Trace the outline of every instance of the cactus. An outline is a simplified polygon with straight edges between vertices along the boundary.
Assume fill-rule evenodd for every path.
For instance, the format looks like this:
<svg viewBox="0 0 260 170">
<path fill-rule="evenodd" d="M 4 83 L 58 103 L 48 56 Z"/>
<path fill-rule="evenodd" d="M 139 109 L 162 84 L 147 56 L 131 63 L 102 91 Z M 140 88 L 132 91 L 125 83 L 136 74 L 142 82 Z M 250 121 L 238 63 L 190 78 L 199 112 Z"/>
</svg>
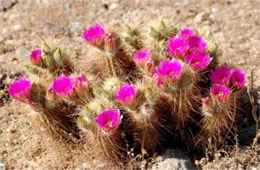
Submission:
<svg viewBox="0 0 260 170">
<path fill-rule="evenodd" d="M 141 29 L 127 25 L 123 30 L 113 27 L 107 27 L 97 24 L 84 31 L 83 37 L 89 45 L 91 54 L 95 57 L 92 64 L 102 63 L 99 70 L 91 71 L 87 68 L 80 68 L 81 73 L 76 71 L 72 61 L 61 48 L 49 46 L 45 41 L 40 49 L 33 50 L 30 57 L 32 63 L 26 66 L 29 73 L 28 78 L 22 77 L 10 85 L 9 93 L 13 98 L 31 105 L 33 109 L 39 112 L 47 126 L 57 135 L 61 135 L 66 138 L 70 134 L 76 139 L 85 139 L 89 147 L 93 147 L 96 154 L 109 158 L 116 163 L 126 163 L 133 159 L 149 157 L 169 146 L 174 144 L 176 139 L 200 149 L 205 149 L 209 146 L 208 142 L 209 138 L 217 147 L 225 142 L 227 136 L 236 125 L 237 109 L 241 107 L 240 102 L 241 89 L 246 85 L 245 72 L 239 69 L 232 69 L 225 65 L 221 66 L 218 62 L 219 51 L 216 44 L 210 41 L 210 33 L 205 33 L 208 41 L 199 35 L 195 30 L 188 28 L 180 30 L 170 22 L 161 20 L 149 23 Z"/>
</svg>

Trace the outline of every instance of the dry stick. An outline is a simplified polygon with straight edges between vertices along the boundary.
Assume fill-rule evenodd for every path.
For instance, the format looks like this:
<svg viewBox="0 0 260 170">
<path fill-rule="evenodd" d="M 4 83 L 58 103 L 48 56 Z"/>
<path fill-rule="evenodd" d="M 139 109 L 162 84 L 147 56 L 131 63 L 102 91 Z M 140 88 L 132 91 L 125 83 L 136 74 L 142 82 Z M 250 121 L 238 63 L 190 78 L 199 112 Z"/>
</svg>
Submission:
<svg viewBox="0 0 260 170">
<path fill-rule="evenodd" d="M 250 102 L 253 108 L 252 111 L 252 115 L 256 123 L 256 136 L 257 136 L 259 125 L 260 119 L 260 115 L 257 117 L 256 111 L 257 113 L 257 108 L 255 104 L 254 103 L 254 97 L 252 97 L 252 95 L 250 93 L 250 89 L 248 88 L 247 92 L 249 96 Z"/>
</svg>

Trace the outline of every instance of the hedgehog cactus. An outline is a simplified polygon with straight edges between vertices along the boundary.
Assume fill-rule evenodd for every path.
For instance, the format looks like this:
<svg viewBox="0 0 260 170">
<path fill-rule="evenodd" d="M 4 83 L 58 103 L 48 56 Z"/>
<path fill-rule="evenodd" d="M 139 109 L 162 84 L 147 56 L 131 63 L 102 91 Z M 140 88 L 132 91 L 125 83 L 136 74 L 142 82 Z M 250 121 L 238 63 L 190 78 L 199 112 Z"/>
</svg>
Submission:
<svg viewBox="0 0 260 170">
<path fill-rule="evenodd" d="M 226 136 L 235 125 L 237 107 L 239 107 L 241 91 L 246 82 L 244 70 L 232 69 L 227 66 L 221 66 L 218 62 L 217 46 L 207 41 L 190 28 L 179 30 L 167 22 L 161 21 L 150 23 L 143 29 L 127 27 L 121 33 L 113 28 L 106 28 L 99 24 L 95 25 L 84 31 L 83 37 L 90 46 L 96 56 L 101 56 L 104 61 L 95 61 L 103 63 L 102 68 L 103 74 L 98 74 L 98 78 L 93 79 L 93 74 L 82 69 L 84 74 L 78 73 L 75 69 L 69 57 L 60 48 L 50 47 L 47 43 L 43 42 L 41 49 L 33 50 L 30 57 L 31 65 L 26 66 L 29 72 L 28 79 L 24 77 L 20 78 L 10 85 L 9 93 L 13 98 L 31 105 L 33 109 L 40 112 L 46 123 L 56 134 L 70 134 L 74 137 L 79 138 L 85 137 L 93 141 L 88 145 L 101 149 L 99 153 L 109 157 L 116 162 L 120 161 L 126 162 L 140 154 L 144 156 L 150 156 L 175 142 L 173 139 L 179 139 L 183 142 L 195 146 L 202 146 L 207 145 L 206 141 L 210 138 L 218 145 L 224 142 Z"/>
<path fill-rule="evenodd" d="M 202 121 L 202 129 L 199 135 L 204 136 L 198 140 L 197 144 L 205 145 L 205 139 L 210 139 L 213 144 L 213 148 L 224 143 L 228 133 L 233 130 L 233 126 L 236 119 L 236 111 L 240 106 L 241 90 L 245 85 L 246 79 L 244 70 L 237 69 L 233 70 L 227 66 L 220 66 L 222 67 L 217 67 L 212 71 L 210 76 L 211 80 L 214 84 L 210 89 L 210 96 L 202 99 L 202 114 L 204 114 L 204 117 Z"/>
</svg>

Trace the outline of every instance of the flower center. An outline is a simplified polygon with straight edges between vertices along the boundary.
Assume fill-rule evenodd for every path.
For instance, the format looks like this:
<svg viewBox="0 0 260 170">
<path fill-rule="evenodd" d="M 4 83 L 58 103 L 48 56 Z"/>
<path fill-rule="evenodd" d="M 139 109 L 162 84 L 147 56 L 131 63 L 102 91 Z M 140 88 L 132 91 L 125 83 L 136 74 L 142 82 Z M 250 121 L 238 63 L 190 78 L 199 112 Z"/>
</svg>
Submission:
<svg viewBox="0 0 260 170">
<path fill-rule="evenodd" d="M 219 97 L 224 96 L 224 94 L 221 90 L 219 93 L 218 91 L 218 96 L 221 96 Z"/>
<path fill-rule="evenodd" d="M 109 120 L 110 121 L 108 121 L 104 124 L 107 124 L 109 127 L 110 128 L 113 126 L 113 122 Z"/>
<path fill-rule="evenodd" d="M 196 65 L 200 64 L 200 61 L 192 61 L 194 62 L 191 64 Z"/>
</svg>

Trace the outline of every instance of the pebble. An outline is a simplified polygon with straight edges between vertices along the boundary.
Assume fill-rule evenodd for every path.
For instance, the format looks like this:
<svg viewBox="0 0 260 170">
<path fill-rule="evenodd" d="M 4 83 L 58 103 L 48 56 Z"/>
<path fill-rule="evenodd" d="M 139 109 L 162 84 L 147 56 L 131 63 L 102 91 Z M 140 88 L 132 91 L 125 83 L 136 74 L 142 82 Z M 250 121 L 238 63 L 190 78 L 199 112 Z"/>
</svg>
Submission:
<svg viewBox="0 0 260 170">
<path fill-rule="evenodd" d="M 0 163 L 0 170 L 5 170 L 5 168 L 4 164 Z"/>
<path fill-rule="evenodd" d="M 71 10 L 71 4 L 67 3 L 64 4 L 64 9 L 66 12 L 70 12 Z"/>
<path fill-rule="evenodd" d="M 111 11 L 116 9 L 120 6 L 119 5 L 118 3 L 112 3 L 109 8 L 110 11 L 111 9 Z"/>
<path fill-rule="evenodd" d="M 5 11 L 9 9 L 18 2 L 16 1 L 18 0 L 0 0 L 0 12 L 3 11 Z"/>
<path fill-rule="evenodd" d="M 13 29 L 14 31 L 18 31 L 22 29 L 22 26 L 19 24 L 15 25 L 14 24 Z"/>
<path fill-rule="evenodd" d="M 209 14 L 205 11 L 203 12 L 202 12 L 196 15 L 194 19 L 195 24 L 196 23 L 199 23 L 204 21 L 208 19 L 209 18 Z"/>
<path fill-rule="evenodd" d="M 181 150 L 175 149 L 167 149 L 162 155 L 157 157 L 155 161 L 156 161 L 154 165 L 151 168 L 151 170 L 197 170 L 197 166 L 196 168 L 191 161 Z"/>
<path fill-rule="evenodd" d="M 81 25 L 81 23 L 79 22 L 72 22 L 70 25 L 70 31 L 73 32 L 74 32 L 80 29 Z"/>
</svg>

